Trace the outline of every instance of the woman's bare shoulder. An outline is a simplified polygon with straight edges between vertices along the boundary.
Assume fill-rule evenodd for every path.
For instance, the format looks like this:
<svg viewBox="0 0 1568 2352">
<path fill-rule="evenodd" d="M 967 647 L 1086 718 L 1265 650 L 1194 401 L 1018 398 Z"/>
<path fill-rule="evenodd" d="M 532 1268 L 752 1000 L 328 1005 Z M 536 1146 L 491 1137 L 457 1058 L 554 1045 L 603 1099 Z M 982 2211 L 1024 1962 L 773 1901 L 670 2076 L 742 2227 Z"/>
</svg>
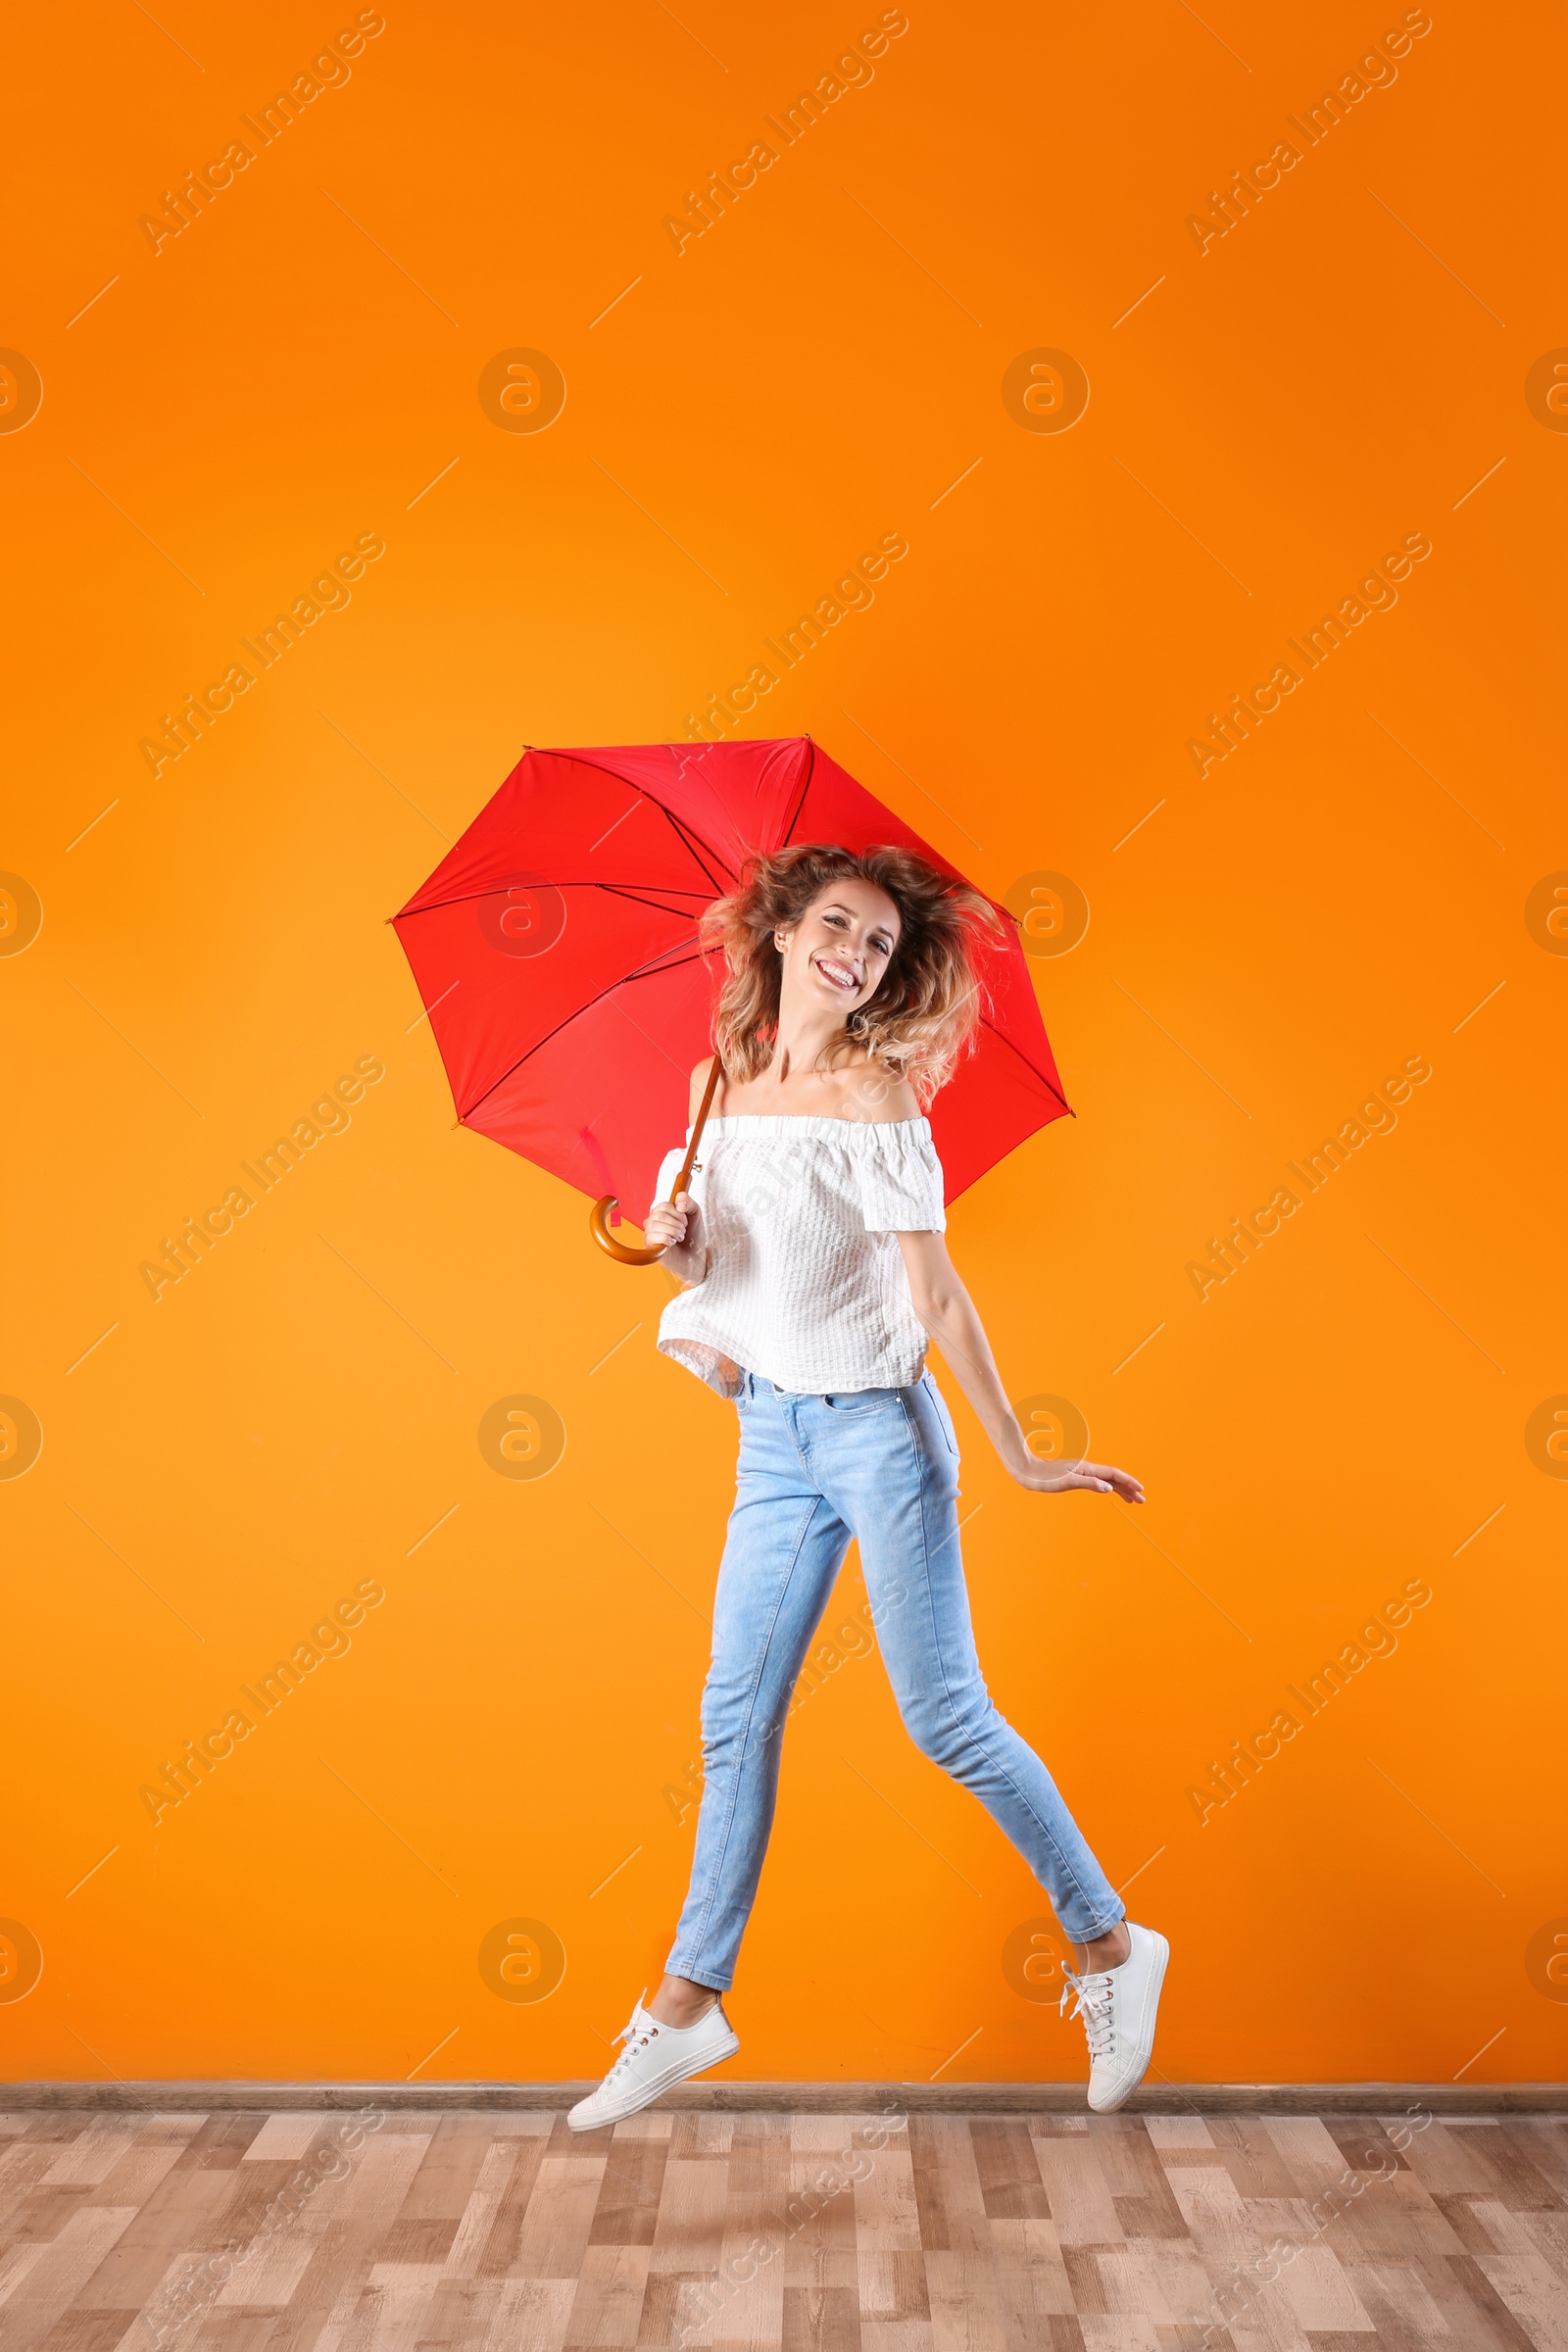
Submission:
<svg viewBox="0 0 1568 2352">
<path fill-rule="evenodd" d="M 689 1123 L 695 1124 L 716 1056 L 711 1054 L 703 1058 L 693 1069 L 691 1074 L 689 1103 Z M 715 1110 L 717 1097 L 723 1090 L 722 1075 L 715 1091 Z"/>
<path fill-rule="evenodd" d="M 855 1115 L 870 1124 L 891 1124 L 912 1120 L 922 1115 L 915 1092 L 909 1081 L 871 1055 L 866 1054 L 846 1074 L 846 1093 L 855 1105 Z"/>
</svg>

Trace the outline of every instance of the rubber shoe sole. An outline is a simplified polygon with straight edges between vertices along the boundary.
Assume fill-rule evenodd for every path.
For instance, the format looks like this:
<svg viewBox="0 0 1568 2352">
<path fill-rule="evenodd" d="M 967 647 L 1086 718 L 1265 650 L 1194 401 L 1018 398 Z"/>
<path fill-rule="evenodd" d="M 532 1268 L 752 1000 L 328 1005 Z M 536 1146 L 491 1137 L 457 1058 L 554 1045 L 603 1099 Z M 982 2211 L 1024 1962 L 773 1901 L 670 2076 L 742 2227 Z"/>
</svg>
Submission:
<svg viewBox="0 0 1568 2352">
<path fill-rule="evenodd" d="M 599 2106 L 600 2092 L 591 2093 L 568 2112 L 566 2122 L 572 2131 L 588 2131 L 607 2127 L 635 2115 L 675 2085 L 704 2073 L 738 2053 L 740 2040 L 726 2019 L 727 2040 L 689 2060 L 671 2059 L 656 2072 L 628 2082 L 612 2101 Z"/>
</svg>

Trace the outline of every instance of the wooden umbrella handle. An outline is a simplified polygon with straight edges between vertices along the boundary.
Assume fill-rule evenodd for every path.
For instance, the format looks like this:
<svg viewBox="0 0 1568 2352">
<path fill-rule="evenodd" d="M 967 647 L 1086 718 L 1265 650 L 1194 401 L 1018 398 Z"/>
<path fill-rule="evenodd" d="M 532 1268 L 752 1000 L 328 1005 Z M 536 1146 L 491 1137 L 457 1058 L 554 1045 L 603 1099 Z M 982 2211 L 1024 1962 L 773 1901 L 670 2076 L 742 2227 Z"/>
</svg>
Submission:
<svg viewBox="0 0 1568 2352">
<path fill-rule="evenodd" d="M 616 1262 L 631 1265 L 646 1265 L 658 1261 L 663 1254 L 663 1246 L 635 1248 L 614 1238 L 609 1228 L 608 1217 L 618 1206 L 618 1196 L 605 1196 L 594 1203 L 589 1214 L 590 1230 L 596 1243 Z M 721 1057 L 715 1053 L 685 1158 L 668 1197 L 671 1203 L 687 1188 L 722 1066 Z"/>
</svg>

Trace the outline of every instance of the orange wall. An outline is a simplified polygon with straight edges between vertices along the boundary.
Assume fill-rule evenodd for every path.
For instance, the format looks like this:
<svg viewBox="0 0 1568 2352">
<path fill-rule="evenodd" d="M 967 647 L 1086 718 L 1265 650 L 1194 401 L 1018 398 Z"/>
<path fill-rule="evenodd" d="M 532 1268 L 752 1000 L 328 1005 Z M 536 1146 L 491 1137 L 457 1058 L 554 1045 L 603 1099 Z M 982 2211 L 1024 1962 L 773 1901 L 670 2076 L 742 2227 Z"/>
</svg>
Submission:
<svg viewBox="0 0 1568 2352">
<path fill-rule="evenodd" d="M 880 11 L 642 6 L 529 15 L 388 0 L 384 27 L 269 146 L 243 129 L 355 11 L 164 7 L 14 30 L 31 102 L 12 130 L 21 247 L 2 334 L 24 359 L 3 411 L 11 701 L 2 865 L 24 881 L 5 937 L 12 1200 L 1 1388 L 38 1418 L 42 1453 L 0 1488 L 8 1549 L 6 1936 L 0 2048 L 10 2076 L 584 2077 L 668 1948 L 693 1838 L 682 1809 L 735 1442 L 727 1410 L 651 1347 L 666 1281 L 595 1256 L 580 1198 L 454 1124 L 449 1095 L 387 916 L 532 744 L 672 738 L 886 530 L 910 554 L 762 703 L 748 731 L 813 735 L 998 896 L 1043 871 L 1070 877 L 1092 917 L 1073 950 L 1034 966 L 1077 1119 L 1056 1123 L 960 1201 L 951 1235 L 1015 1396 L 1063 1396 L 1150 1489 L 1147 1511 L 1011 1488 L 956 1395 L 980 1650 L 999 1703 L 1044 1750 L 1113 1876 L 1177 1951 L 1158 2064 L 1173 2079 L 1560 2077 L 1568 2010 L 1544 1961 L 1568 1921 L 1560 1740 L 1564 1468 L 1526 1424 L 1563 1395 L 1560 1009 L 1568 963 L 1531 892 L 1568 863 L 1545 657 L 1561 640 L 1544 589 L 1568 442 L 1546 397 L 1565 327 L 1535 245 L 1555 195 L 1556 20 L 1448 9 L 1314 146 L 1293 128 L 1401 10 L 1054 12 L 909 8 L 907 27 L 791 147 L 766 128 Z M 1016 1962 L 1045 1902 L 1001 1834 L 905 1740 L 878 1663 L 851 1657 L 794 1718 L 777 1834 L 733 2003 L 750 2076 L 1080 2077 L 1084 2049 Z M 366 1056 L 384 1069 L 340 1128 L 156 1303 L 137 1268 Z M 366 534 L 386 551 L 192 749 L 153 773 L 140 742 Z M 1413 1579 L 1433 1597 L 1229 1804 L 1200 1819 L 1188 1790 Z M 154 1824 L 138 1790 L 367 1584 L 385 1597 L 190 1798 Z M 1241 1269 L 1200 1298 L 1188 1267 L 1414 1056 L 1432 1073 Z M 501 1477 L 477 1434 L 494 1404 L 521 1394 L 560 1412 L 566 1450 L 545 1479 Z M 548 431 L 504 431 L 475 387 L 516 349 L 547 354 L 567 393 Z M 1415 533 L 1432 551 L 1315 670 L 1289 648 Z M 770 136 L 779 159 L 679 254 L 662 220 L 706 175 Z M 156 255 L 139 219 L 238 137 L 256 158 Z M 497 1955 L 514 1921 L 543 1922 L 567 1963 L 548 2000 L 502 1999 Z M 1223 761 L 1189 752 L 1233 695 L 1294 661 L 1302 680 Z M 1301 159 L 1201 252 L 1188 215 L 1286 139 Z M 1042 349 L 1085 371 L 1088 409 L 1060 432 L 1027 374 Z"/>
</svg>

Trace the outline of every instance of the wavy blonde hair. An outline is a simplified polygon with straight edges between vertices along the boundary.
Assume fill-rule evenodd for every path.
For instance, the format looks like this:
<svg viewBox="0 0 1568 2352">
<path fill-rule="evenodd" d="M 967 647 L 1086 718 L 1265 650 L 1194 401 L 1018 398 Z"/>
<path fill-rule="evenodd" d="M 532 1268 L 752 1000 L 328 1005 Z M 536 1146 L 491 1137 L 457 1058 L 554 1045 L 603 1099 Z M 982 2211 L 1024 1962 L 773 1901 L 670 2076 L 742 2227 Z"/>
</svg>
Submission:
<svg viewBox="0 0 1568 2352">
<path fill-rule="evenodd" d="M 974 952 L 983 933 L 1004 936 L 1003 923 L 989 901 L 965 883 L 944 874 L 919 856 L 898 847 L 876 847 L 858 854 L 830 845 L 800 845 L 754 857 L 743 866 L 739 888 L 708 908 L 699 923 L 702 952 L 722 954 L 728 972 L 715 1005 L 712 1036 L 727 1077 L 740 1083 L 755 1078 L 768 1065 L 776 1040 L 781 989 L 781 958 L 773 943 L 776 930 L 796 924 L 831 884 L 853 877 L 873 885 L 892 899 L 901 918 L 900 936 L 882 982 L 869 1002 L 847 1015 L 845 1033 L 890 1071 L 910 1082 L 923 1112 L 973 1045 L 986 1001 Z"/>
</svg>

